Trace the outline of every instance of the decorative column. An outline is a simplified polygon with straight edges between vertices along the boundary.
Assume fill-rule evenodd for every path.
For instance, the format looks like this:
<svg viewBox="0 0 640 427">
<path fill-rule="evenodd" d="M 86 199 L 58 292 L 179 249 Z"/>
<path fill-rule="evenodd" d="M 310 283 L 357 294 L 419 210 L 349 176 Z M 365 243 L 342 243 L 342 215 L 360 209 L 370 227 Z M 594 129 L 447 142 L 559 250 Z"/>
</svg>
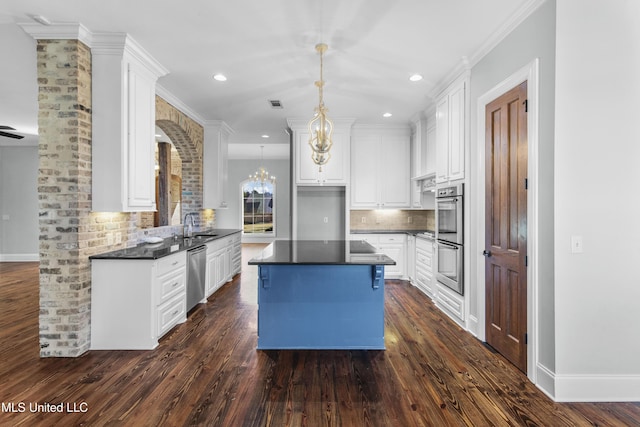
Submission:
<svg viewBox="0 0 640 427">
<path fill-rule="evenodd" d="M 90 291 L 91 279 L 90 264 L 87 253 L 89 246 L 87 236 L 89 229 L 91 202 L 91 133 L 92 129 L 91 100 L 91 53 L 86 44 L 76 39 L 46 39 L 37 34 L 38 27 L 24 25 L 23 29 L 37 39 L 37 75 L 39 111 L 38 115 L 39 137 L 39 164 L 38 183 L 40 239 L 40 357 L 75 357 L 87 351 L 90 344 Z"/>
</svg>

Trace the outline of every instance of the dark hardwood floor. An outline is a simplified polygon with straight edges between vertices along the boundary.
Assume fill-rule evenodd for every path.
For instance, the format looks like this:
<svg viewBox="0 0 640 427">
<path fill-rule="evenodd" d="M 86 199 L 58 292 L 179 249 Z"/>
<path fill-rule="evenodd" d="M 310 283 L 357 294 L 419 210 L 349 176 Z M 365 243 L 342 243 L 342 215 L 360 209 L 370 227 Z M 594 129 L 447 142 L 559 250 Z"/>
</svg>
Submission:
<svg viewBox="0 0 640 427">
<path fill-rule="evenodd" d="M 435 308 L 428 298 L 404 281 L 386 281 L 386 351 L 256 351 L 256 269 L 245 264 L 260 246 L 243 246 L 243 272 L 204 303 L 196 307 L 187 321 L 170 332 L 155 351 L 91 351 L 79 358 L 38 358 L 38 267 L 36 263 L 0 263 L 0 400 L 3 405 L 0 426 L 267 426 L 640 426 L 640 403 L 557 404 L 550 400 L 509 363 L 463 331 Z M 71 409 L 87 412 L 30 412 L 30 404 L 69 404 Z M 7 412 L 12 402 L 18 411 L 21 402 L 25 404 L 25 412 Z"/>
</svg>

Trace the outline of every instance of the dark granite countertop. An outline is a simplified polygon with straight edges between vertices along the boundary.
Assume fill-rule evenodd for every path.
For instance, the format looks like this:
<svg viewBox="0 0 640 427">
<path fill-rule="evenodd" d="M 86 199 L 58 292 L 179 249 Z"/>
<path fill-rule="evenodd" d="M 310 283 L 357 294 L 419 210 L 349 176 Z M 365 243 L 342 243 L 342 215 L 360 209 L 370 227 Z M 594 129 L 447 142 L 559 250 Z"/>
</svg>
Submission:
<svg viewBox="0 0 640 427">
<path fill-rule="evenodd" d="M 401 234 L 416 235 L 427 232 L 436 233 L 432 230 L 427 230 L 423 229 L 417 230 L 392 230 L 370 229 L 365 230 L 363 229 L 357 229 L 355 230 L 350 230 L 350 234 Z"/>
<path fill-rule="evenodd" d="M 95 255 L 88 257 L 91 259 L 158 259 L 178 252 L 196 248 L 204 245 L 208 242 L 228 236 L 243 231 L 239 229 L 209 229 L 194 232 L 194 237 L 190 238 L 182 238 L 180 235 L 176 241 L 173 237 L 165 238 L 162 242 L 156 243 L 141 243 L 136 246 Z"/>
<path fill-rule="evenodd" d="M 395 261 L 382 253 L 378 253 L 374 247 L 368 243 L 363 241 L 336 240 L 332 241 L 310 240 L 276 240 L 264 249 L 260 255 L 250 260 L 248 265 L 274 265 L 291 264 L 302 265 L 306 264 L 347 265 L 396 265 Z"/>
</svg>

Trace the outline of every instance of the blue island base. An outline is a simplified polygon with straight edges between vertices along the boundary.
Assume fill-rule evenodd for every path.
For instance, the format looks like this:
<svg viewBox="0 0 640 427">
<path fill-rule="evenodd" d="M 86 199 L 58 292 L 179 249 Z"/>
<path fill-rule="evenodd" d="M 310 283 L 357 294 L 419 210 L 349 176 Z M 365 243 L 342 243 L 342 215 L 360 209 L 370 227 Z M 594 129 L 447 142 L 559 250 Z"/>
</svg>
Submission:
<svg viewBox="0 0 640 427">
<path fill-rule="evenodd" d="M 274 265 L 259 265 L 258 296 L 258 349 L 361 349 L 384 350 L 384 265 Z"/>
</svg>

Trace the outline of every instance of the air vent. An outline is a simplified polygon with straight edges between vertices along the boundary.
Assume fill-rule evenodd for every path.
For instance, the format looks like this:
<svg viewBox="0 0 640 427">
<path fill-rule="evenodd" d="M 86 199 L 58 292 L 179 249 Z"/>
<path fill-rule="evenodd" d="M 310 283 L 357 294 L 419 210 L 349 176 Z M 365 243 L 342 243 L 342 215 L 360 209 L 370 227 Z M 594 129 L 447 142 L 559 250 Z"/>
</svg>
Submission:
<svg viewBox="0 0 640 427">
<path fill-rule="evenodd" d="M 281 109 L 283 108 L 282 104 L 280 100 L 270 100 L 268 101 L 272 108 L 277 109 Z"/>
</svg>

